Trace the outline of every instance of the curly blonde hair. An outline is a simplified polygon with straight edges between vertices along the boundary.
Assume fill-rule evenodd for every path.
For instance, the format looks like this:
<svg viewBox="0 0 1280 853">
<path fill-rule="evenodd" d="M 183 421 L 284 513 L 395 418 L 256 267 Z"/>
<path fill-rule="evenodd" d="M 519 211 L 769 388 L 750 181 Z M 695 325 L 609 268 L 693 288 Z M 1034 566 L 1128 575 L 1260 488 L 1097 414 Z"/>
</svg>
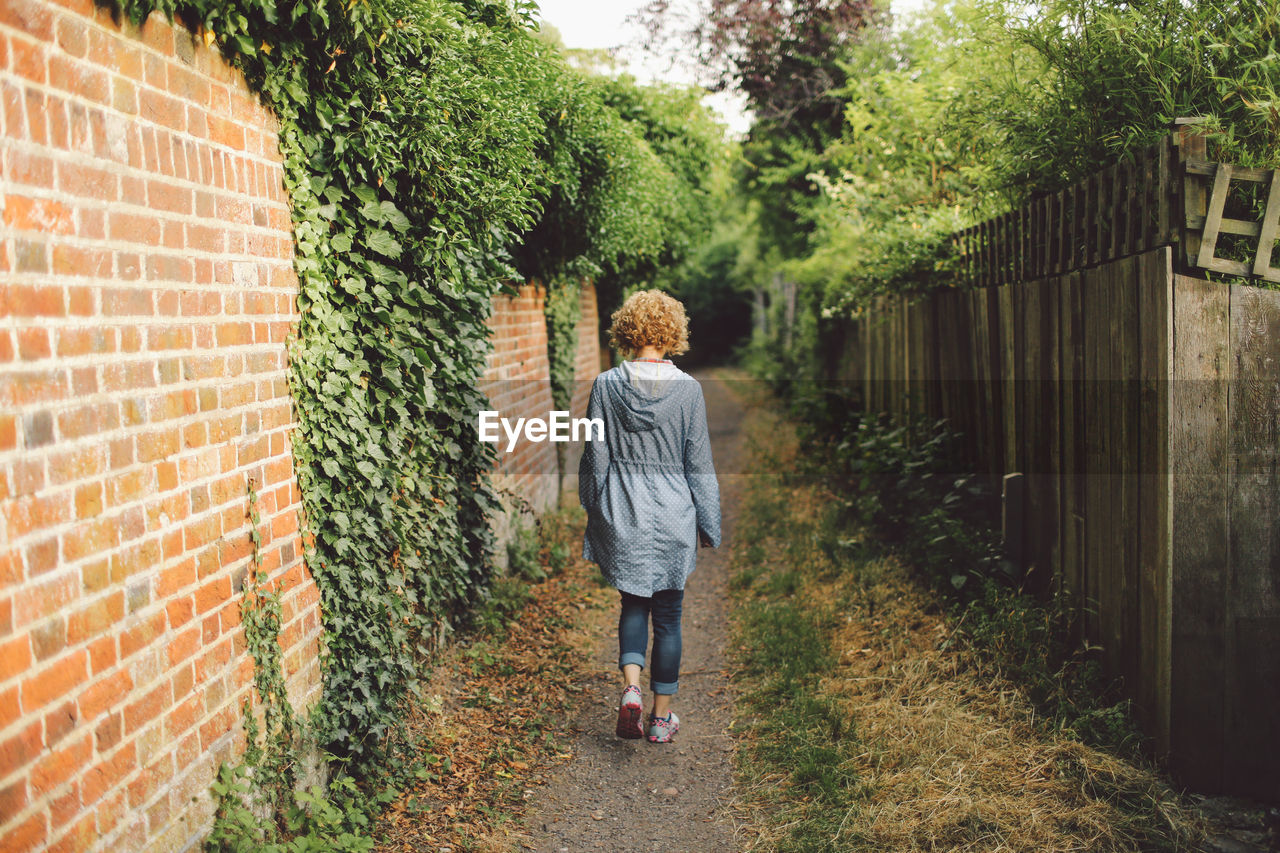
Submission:
<svg viewBox="0 0 1280 853">
<path fill-rule="evenodd" d="M 688 318 L 681 302 L 658 290 L 643 290 L 632 294 L 619 309 L 612 314 L 609 335 L 611 343 L 625 354 L 635 354 L 648 345 L 663 351 L 668 355 L 678 355 L 689 351 Z"/>
</svg>

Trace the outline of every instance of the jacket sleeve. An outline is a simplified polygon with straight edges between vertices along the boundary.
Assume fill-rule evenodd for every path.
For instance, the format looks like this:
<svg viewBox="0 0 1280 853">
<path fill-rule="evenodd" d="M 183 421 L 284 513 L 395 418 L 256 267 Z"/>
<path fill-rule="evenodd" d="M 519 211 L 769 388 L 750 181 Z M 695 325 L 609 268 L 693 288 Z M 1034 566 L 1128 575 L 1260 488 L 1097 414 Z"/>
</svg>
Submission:
<svg viewBox="0 0 1280 853">
<path fill-rule="evenodd" d="M 579 479 L 578 485 L 580 503 L 590 516 L 598 509 L 600 491 L 603 487 L 609 464 L 609 452 L 607 440 L 585 440 L 578 471 Z M 587 411 L 587 418 L 604 420 L 604 406 L 602 398 L 603 391 L 599 377 L 592 384 Z M 589 429 L 587 435 L 589 439 L 593 434 Z"/>
<path fill-rule="evenodd" d="M 718 482 L 713 465 L 704 398 L 700 385 L 698 385 L 684 450 L 684 464 L 685 476 L 691 492 L 696 513 L 697 529 L 709 539 L 713 546 L 719 546 L 721 542 L 721 517 Z"/>
</svg>

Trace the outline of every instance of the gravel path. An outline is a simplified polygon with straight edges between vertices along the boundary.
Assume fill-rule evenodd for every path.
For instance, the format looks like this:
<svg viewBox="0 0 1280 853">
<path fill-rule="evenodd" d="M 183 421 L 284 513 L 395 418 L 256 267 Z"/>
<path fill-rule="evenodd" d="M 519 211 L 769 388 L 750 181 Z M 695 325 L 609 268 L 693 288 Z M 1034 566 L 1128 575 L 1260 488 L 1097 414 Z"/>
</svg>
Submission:
<svg viewBox="0 0 1280 853">
<path fill-rule="evenodd" d="M 680 689 L 672 704 L 682 722 L 674 743 L 665 746 L 619 739 L 613 733 L 621 687 L 617 668 L 616 609 L 606 618 L 594 656 L 576 679 L 583 699 L 570 715 L 573 758 L 547 786 L 541 787 L 524 825 L 531 838 L 524 847 L 540 851 L 626 851 L 731 851 L 737 849 L 728 804 L 732 779 L 732 743 L 728 730 L 732 711 L 726 667 L 729 546 L 739 502 L 742 407 L 722 380 L 696 373 L 704 388 L 714 460 L 720 480 L 724 538 L 721 548 L 700 550 L 698 564 L 686 587 L 682 628 L 683 644 Z M 652 697 L 646 692 L 646 711 Z"/>
</svg>

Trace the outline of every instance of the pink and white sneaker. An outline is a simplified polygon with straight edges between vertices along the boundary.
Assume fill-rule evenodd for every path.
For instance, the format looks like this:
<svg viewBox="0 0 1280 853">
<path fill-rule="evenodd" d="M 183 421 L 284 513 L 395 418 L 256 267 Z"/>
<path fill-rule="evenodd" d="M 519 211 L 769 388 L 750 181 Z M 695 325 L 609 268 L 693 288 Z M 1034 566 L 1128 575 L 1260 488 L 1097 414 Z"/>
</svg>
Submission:
<svg viewBox="0 0 1280 853">
<path fill-rule="evenodd" d="M 649 718 L 648 740 L 652 743 L 670 743 L 680 727 L 677 715 L 671 711 L 666 718 L 658 717 L 651 714 Z"/>
<path fill-rule="evenodd" d="M 643 703 L 643 696 L 638 686 L 630 685 L 624 690 L 620 704 L 616 728 L 616 733 L 618 737 L 626 739 L 638 739 L 644 737 L 644 729 L 641 722 Z"/>
</svg>

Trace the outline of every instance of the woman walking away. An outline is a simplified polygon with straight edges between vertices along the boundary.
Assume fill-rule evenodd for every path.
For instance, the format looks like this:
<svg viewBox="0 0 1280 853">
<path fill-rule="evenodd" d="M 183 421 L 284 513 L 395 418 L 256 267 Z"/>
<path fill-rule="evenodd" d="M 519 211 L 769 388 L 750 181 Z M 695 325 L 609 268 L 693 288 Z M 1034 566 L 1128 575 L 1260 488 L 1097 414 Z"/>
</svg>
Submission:
<svg viewBox="0 0 1280 853">
<path fill-rule="evenodd" d="M 720 545 L 719 489 L 712 462 L 703 394 L 699 383 L 665 358 L 688 351 L 688 321 L 682 303 L 658 291 L 648 290 L 633 294 L 612 317 L 610 340 L 629 360 L 595 378 L 587 416 L 604 420 L 604 441 L 587 441 L 579 468 L 579 498 L 588 515 L 583 558 L 596 562 L 609 582 L 620 591 L 619 666 L 625 683 L 616 728 L 619 737 L 633 739 L 645 737 L 640 676 L 645 663 L 650 621 L 653 634 L 649 685 L 654 697 L 646 733 L 651 743 L 670 743 L 680 724 L 670 702 L 677 690 L 681 653 L 682 590 L 695 565 L 697 548 Z"/>
</svg>

